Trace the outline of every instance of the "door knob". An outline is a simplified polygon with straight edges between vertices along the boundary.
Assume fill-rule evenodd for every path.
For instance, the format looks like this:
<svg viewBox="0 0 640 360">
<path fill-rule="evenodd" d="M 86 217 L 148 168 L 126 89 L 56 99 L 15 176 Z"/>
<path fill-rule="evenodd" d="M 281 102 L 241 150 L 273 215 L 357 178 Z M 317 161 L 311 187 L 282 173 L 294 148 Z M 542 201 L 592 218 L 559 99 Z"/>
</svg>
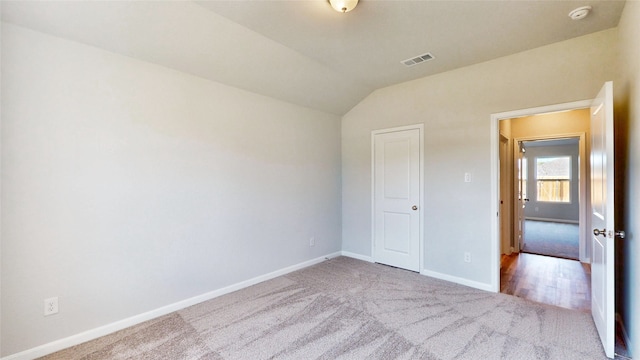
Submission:
<svg viewBox="0 0 640 360">
<path fill-rule="evenodd" d="M 414 210 L 414 211 L 418 209 L 418 208 L 415 204 L 413 207 L 412 205 L 412 210 Z"/>
<path fill-rule="evenodd" d="M 606 237 L 606 229 L 598 230 L 600 229 L 594 229 L 593 232 L 594 235 L 597 236 L 601 235 L 605 237 Z"/>
</svg>

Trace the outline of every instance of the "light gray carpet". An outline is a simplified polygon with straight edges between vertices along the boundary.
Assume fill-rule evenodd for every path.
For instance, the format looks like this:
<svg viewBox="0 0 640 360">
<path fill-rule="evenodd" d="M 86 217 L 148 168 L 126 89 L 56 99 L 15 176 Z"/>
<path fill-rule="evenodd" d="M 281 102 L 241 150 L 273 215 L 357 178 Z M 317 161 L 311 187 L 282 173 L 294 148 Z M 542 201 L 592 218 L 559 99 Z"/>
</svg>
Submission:
<svg viewBox="0 0 640 360">
<path fill-rule="evenodd" d="M 486 292 L 430 278 L 411 272 L 344 257 L 340 257 L 188 308 L 87 343 L 50 355 L 47 359 L 605 359 L 599 340 L 589 314 L 531 302 L 512 296 Z"/>
</svg>

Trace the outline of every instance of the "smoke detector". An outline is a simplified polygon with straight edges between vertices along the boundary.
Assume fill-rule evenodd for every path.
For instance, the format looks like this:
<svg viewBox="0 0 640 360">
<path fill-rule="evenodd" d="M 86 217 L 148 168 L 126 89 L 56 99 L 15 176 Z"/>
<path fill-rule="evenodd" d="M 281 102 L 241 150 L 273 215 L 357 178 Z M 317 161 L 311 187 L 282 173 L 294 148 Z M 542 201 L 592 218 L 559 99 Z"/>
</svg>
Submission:
<svg viewBox="0 0 640 360">
<path fill-rule="evenodd" d="M 586 17 L 590 12 L 592 8 L 591 6 L 584 6 L 575 9 L 571 11 L 568 15 L 572 20 L 580 20 Z"/>
</svg>

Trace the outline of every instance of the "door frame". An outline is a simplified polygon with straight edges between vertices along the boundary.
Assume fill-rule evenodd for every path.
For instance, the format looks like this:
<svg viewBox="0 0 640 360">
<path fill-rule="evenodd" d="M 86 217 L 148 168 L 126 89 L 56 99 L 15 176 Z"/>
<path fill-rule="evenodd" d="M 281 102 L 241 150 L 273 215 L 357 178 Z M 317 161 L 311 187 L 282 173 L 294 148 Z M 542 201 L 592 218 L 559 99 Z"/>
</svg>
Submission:
<svg viewBox="0 0 640 360">
<path fill-rule="evenodd" d="M 500 199 L 499 178 L 499 121 L 508 119 L 535 115 L 539 114 L 590 108 L 593 99 L 590 99 L 577 101 L 524 109 L 490 114 L 490 140 L 491 146 L 490 151 L 491 160 L 490 164 L 491 188 L 491 197 L 493 200 L 491 204 L 490 214 L 495 214 L 491 223 L 491 264 L 492 262 L 491 285 L 490 287 L 493 292 L 500 292 L 500 260 L 501 256 L 500 241 L 500 222 L 499 203 Z M 586 220 L 580 229 L 581 233 L 586 231 L 589 227 Z M 589 196 L 586 196 L 585 209 L 589 208 Z"/>
<path fill-rule="evenodd" d="M 424 256 L 424 236 L 423 232 L 424 226 L 424 141 L 424 123 L 383 129 L 381 129 L 371 131 L 371 220 L 371 258 L 374 263 L 375 261 L 375 185 L 375 136 L 382 134 L 410 130 L 419 130 L 419 186 L 420 192 L 418 196 L 419 200 L 418 217 L 419 215 L 419 244 L 418 248 L 419 254 L 419 273 L 422 273 L 424 266 L 423 258 Z"/>
<path fill-rule="evenodd" d="M 524 229 L 524 207 L 527 201 L 526 198 L 522 198 L 522 172 L 527 170 L 521 168 L 524 158 L 524 150 L 522 147 L 522 140 L 516 138 L 512 138 L 512 147 L 513 160 L 511 165 L 514 169 L 511 180 L 513 191 L 511 195 L 511 203 L 513 206 L 512 212 L 513 212 L 512 222 L 513 234 L 513 245 L 512 252 L 520 253 L 521 249 L 521 246 L 524 241 L 525 232 Z M 528 171 L 527 173 L 527 180 L 528 178 Z"/>
<path fill-rule="evenodd" d="M 586 140 L 586 132 L 576 132 L 574 133 L 564 133 L 556 135 L 540 136 L 529 136 L 513 138 L 515 144 L 522 141 L 552 140 L 566 138 L 579 138 L 578 150 L 579 158 L 578 172 L 579 180 L 578 184 L 579 188 L 579 238 L 579 261 L 583 263 L 590 263 L 590 253 L 588 245 L 587 226 L 589 193 L 587 190 L 587 186 L 590 174 L 587 167 L 589 155 L 587 152 Z M 517 244 L 514 250 L 520 253 L 520 244 Z M 517 194 L 514 194 L 514 198 L 517 198 Z"/>
<path fill-rule="evenodd" d="M 514 247 L 510 245 L 513 243 L 514 228 L 514 221 L 507 222 L 506 219 L 514 219 L 513 213 L 514 209 L 513 202 L 513 181 L 509 181 L 509 177 L 515 178 L 513 171 L 513 163 L 508 161 L 511 157 L 512 148 L 511 139 L 501 133 L 499 135 L 499 178 L 500 214 L 506 214 L 505 218 L 499 218 L 500 232 L 499 231 L 500 241 L 500 253 L 512 254 Z M 503 180 L 502 176 L 503 174 L 507 174 Z"/>
</svg>

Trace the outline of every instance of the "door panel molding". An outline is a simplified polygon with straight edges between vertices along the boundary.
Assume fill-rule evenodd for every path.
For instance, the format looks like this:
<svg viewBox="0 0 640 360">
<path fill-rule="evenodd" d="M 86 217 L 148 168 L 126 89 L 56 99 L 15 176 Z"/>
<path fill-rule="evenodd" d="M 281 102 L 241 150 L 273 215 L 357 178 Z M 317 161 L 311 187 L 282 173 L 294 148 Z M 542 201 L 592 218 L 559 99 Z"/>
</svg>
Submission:
<svg viewBox="0 0 640 360">
<path fill-rule="evenodd" d="M 590 151 L 591 175 L 590 179 L 592 196 L 591 211 L 591 216 L 593 260 L 591 269 L 592 283 L 592 315 L 607 357 L 614 358 L 615 332 L 615 236 L 614 169 L 614 126 L 613 103 L 613 82 L 606 82 L 594 100 L 591 106 L 591 146 Z"/>
</svg>

